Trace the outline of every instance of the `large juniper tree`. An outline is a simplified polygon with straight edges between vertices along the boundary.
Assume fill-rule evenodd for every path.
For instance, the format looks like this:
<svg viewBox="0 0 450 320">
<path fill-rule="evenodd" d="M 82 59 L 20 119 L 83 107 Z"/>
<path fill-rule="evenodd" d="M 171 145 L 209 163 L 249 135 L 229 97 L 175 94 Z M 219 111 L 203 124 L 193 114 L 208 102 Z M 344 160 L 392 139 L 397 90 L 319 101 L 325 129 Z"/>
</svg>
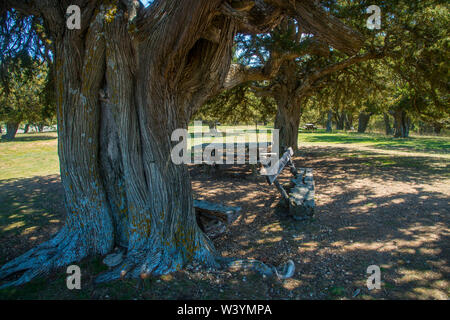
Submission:
<svg viewBox="0 0 450 320">
<path fill-rule="evenodd" d="M 1 3 L 3 11 L 13 8 L 24 14 L 43 18 L 46 33 L 52 39 L 55 73 L 58 127 L 58 148 L 67 215 L 66 223 L 56 236 L 0 268 L 0 279 L 24 270 L 20 279 L 6 284 L 17 285 L 57 268 L 80 260 L 89 255 L 109 253 L 115 244 L 127 247 L 126 259 L 119 267 L 99 277 L 98 281 L 166 273 L 177 270 L 190 260 L 216 266 L 214 247 L 196 224 L 190 179 L 186 166 L 173 164 L 170 157 L 172 131 L 178 128 L 185 128 L 192 114 L 209 98 L 223 90 L 267 72 L 279 65 L 274 58 L 266 67 L 254 69 L 231 65 L 233 41 L 238 32 L 252 33 L 267 32 L 286 15 L 295 16 L 304 28 L 336 47 L 358 48 L 361 42 L 359 36 L 321 8 L 317 1 L 295 1 L 155 0 L 146 8 L 138 1 L 60 0 L 8 0 Z M 69 5 L 78 5 L 82 10 L 80 31 L 66 28 L 65 12 Z"/>
</svg>

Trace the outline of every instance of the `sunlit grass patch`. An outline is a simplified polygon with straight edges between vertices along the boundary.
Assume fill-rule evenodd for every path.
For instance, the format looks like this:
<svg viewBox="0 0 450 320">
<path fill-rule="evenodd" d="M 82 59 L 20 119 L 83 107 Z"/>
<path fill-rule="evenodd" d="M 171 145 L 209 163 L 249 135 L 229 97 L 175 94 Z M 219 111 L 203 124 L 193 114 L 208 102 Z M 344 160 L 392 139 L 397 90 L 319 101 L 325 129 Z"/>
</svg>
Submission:
<svg viewBox="0 0 450 320">
<path fill-rule="evenodd" d="M 45 176 L 55 174 L 59 174 L 59 162 L 57 154 L 57 133 L 35 133 L 33 134 L 18 134 L 14 140 L 9 142 L 0 142 L 0 181 L 3 180 L 25 178 L 36 176 Z"/>
</svg>

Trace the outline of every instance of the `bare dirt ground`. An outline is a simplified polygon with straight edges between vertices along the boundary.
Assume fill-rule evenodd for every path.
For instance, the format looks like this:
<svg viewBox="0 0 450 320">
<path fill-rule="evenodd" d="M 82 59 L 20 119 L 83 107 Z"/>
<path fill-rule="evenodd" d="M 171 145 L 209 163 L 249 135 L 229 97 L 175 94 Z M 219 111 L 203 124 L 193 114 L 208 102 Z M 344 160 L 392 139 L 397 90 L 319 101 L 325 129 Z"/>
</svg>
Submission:
<svg viewBox="0 0 450 320">
<path fill-rule="evenodd" d="M 220 236 L 213 241 L 221 255 L 242 258 L 253 258 L 278 266 L 291 258 L 296 264 L 296 274 L 289 280 L 263 279 L 260 275 L 246 272 L 208 272 L 204 270 L 188 270 L 151 280 L 147 285 L 129 281 L 118 285 L 94 286 L 90 283 L 95 274 L 104 270 L 99 259 L 89 263 L 86 277 L 89 284 L 84 291 L 76 296 L 66 291 L 49 294 L 51 288 L 64 284 L 64 274 L 54 276 L 38 283 L 30 296 L 38 298 L 53 297 L 61 298 L 200 299 L 222 298 L 235 299 L 448 299 L 450 295 L 450 234 L 449 213 L 450 185 L 448 160 L 418 155 L 386 153 L 339 146 L 308 146 L 301 149 L 301 156 L 295 158 L 296 167 L 313 167 L 316 192 L 316 215 L 311 221 L 297 222 L 288 217 L 278 203 L 280 197 L 275 187 L 267 185 L 264 177 L 248 175 L 212 174 L 200 167 L 191 167 L 192 184 L 196 198 L 242 207 L 243 214 Z M 62 194 L 58 176 L 50 176 L 45 178 L 25 179 L 3 184 L 0 202 L 9 207 L 27 211 L 27 207 L 41 208 L 47 215 L 39 215 L 39 210 L 13 231 L 3 229 L 0 238 L 0 263 L 7 261 L 46 239 L 63 224 Z M 381 269 L 382 289 L 369 291 L 366 286 L 367 268 L 371 265 L 378 265 Z M 13 298 L 23 297 L 24 289 L 12 289 L 0 297 Z M 280 179 L 287 182 L 290 176 L 287 169 Z M 10 215 L 2 219 L 21 219 Z"/>
<path fill-rule="evenodd" d="M 293 278 L 284 282 L 283 287 L 289 290 L 288 298 L 348 298 L 357 297 L 385 299 L 448 299 L 450 285 L 449 280 L 450 234 L 449 213 L 450 185 L 448 177 L 448 165 L 436 159 L 399 154 L 377 152 L 333 146 L 309 146 L 302 149 L 302 156 L 295 159 L 296 167 L 314 167 L 317 209 L 314 220 L 307 222 L 296 222 L 285 215 L 282 209 L 277 208 L 278 193 L 275 188 L 267 185 L 264 178 L 242 180 L 225 176 L 218 180 L 213 180 L 207 175 L 194 175 L 193 187 L 197 196 L 212 201 L 221 201 L 231 205 L 242 206 L 244 214 L 232 226 L 226 234 L 215 240 L 216 248 L 225 255 L 253 258 L 277 265 L 291 259 L 296 263 L 296 273 Z M 382 289 L 371 291 L 366 288 L 367 268 L 370 264 L 380 266 L 382 274 Z M 288 181 L 290 174 L 286 170 L 281 180 Z"/>
</svg>

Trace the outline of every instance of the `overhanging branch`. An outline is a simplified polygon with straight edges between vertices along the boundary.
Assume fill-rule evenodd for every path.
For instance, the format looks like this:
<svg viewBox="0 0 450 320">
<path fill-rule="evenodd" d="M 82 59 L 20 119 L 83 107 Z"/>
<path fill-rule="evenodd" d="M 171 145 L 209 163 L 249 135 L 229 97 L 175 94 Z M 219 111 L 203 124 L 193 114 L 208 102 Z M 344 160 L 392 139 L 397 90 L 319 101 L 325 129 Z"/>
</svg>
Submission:
<svg viewBox="0 0 450 320">
<path fill-rule="evenodd" d="M 293 52 L 287 52 L 282 54 L 272 53 L 271 57 L 264 66 L 254 67 L 245 66 L 240 64 L 232 64 L 223 86 L 224 89 L 230 89 L 236 86 L 246 82 L 255 81 L 260 81 L 269 80 L 276 76 L 280 67 L 284 61 L 290 60 L 294 59 L 299 56 L 299 53 Z"/>
<path fill-rule="evenodd" d="M 359 63 L 373 59 L 380 59 L 385 56 L 384 51 L 380 52 L 371 52 L 361 55 L 356 55 L 349 58 L 340 62 L 336 63 L 314 72 L 310 74 L 303 80 L 301 85 L 297 88 L 296 92 L 296 96 L 306 95 L 311 89 L 317 81 L 332 73 L 342 70 L 351 66 L 355 64 Z"/>
<path fill-rule="evenodd" d="M 320 39 L 337 49 L 348 54 L 356 54 L 363 45 L 363 39 L 362 35 L 344 24 L 338 19 L 327 12 L 313 1 L 307 0 L 293 0 L 289 1 L 283 0 L 265 0 L 266 2 L 271 4 L 275 7 L 281 8 L 289 16 L 297 18 L 298 22 L 305 32 L 312 33 Z"/>
</svg>

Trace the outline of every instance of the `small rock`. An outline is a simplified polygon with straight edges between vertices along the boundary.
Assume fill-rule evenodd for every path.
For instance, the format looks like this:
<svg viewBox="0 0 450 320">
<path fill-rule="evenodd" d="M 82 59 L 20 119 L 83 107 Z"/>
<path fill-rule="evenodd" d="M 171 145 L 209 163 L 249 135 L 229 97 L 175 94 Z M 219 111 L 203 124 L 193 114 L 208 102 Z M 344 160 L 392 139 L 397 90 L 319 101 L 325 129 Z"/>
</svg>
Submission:
<svg viewBox="0 0 450 320">
<path fill-rule="evenodd" d="M 123 256 L 122 252 L 118 252 L 120 253 L 113 253 L 108 255 L 104 258 L 103 263 L 109 267 L 114 267 L 118 265 L 122 262 L 123 258 Z"/>
</svg>

